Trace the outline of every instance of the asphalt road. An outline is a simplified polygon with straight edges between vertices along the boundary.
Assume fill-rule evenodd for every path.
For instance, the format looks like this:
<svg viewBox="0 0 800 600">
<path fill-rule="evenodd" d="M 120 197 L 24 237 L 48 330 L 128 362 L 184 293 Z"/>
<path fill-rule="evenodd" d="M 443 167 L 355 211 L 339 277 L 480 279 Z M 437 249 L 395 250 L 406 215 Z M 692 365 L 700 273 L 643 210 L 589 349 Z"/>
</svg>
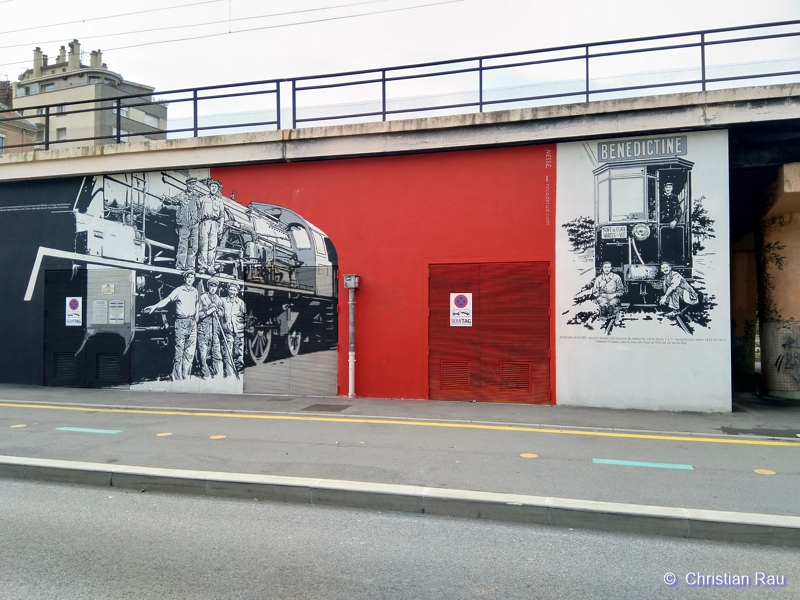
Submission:
<svg viewBox="0 0 800 600">
<path fill-rule="evenodd" d="M 800 597 L 800 550 L 563 529 L 470 520 L 300 505 L 154 494 L 62 485 L 0 480 L 0 564 L 3 572 L 0 596 L 10 599 L 152 598 L 359 599 L 446 599 L 483 598 L 514 599 L 577 598 L 622 599 L 704 597 L 715 598 Z M 692 573 L 750 576 L 751 588 L 691 589 L 685 580 L 696 581 Z M 785 577 L 786 587 L 770 589 L 755 586 L 756 572 Z M 665 586 L 664 575 L 673 572 L 678 580 L 676 587 Z"/>
<path fill-rule="evenodd" d="M 739 436 L 710 438 L 641 433 L 563 430 L 456 422 L 413 420 L 372 420 L 341 415 L 200 413 L 165 414 L 161 411 L 122 412 L 98 407 L 81 408 L 76 406 L 20 407 L 7 402 L 0 404 L 0 455 L 178 468 L 369 481 L 666 506 L 794 515 L 800 515 L 800 444 L 789 441 L 743 439 Z M 755 470 L 764 470 L 775 474 L 758 474 Z"/>
</svg>

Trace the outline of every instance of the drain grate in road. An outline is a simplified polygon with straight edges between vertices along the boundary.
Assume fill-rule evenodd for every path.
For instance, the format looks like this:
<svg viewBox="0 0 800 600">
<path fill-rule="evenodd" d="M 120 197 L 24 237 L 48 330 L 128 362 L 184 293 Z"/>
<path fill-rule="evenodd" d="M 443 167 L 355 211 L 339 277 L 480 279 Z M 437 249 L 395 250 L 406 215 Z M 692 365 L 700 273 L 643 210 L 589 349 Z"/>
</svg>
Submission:
<svg viewBox="0 0 800 600">
<path fill-rule="evenodd" d="M 315 404 L 299 410 L 302 412 L 329 412 L 331 413 L 340 412 L 345 409 L 350 407 L 353 405 L 331 404 Z"/>
</svg>

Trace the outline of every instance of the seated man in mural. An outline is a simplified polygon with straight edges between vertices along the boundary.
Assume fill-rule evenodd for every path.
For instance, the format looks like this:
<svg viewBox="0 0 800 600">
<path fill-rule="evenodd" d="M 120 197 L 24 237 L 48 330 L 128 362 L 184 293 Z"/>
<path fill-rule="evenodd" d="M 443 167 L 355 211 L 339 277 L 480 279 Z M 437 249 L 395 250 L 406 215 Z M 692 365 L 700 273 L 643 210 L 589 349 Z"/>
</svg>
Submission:
<svg viewBox="0 0 800 600">
<path fill-rule="evenodd" d="M 659 300 L 660 305 L 667 306 L 672 310 L 665 315 L 668 317 L 674 317 L 678 315 L 680 311 L 681 301 L 686 305 L 696 305 L 699 301 L 699 297 L 697 293 L 685 279 L 682 275 L 672 269 L 672 265 L 667 262 L 663 262 L 660 269 L 662 274 L 661 280 L 653 285 L 654 287 L 664 292 L 662 296 Z"/>
<path fill-rule="evenodd" d="M 620 316 L 619 311 L 621 298 L 624 293 L 624 286 L 620 276 L 612 272 L 612 264 L 607 261 L 602 264 L 602 271 L 594 280 L 592 286 L 592 295 L 598 305 L 600 316 L 604 318 L 614 318 L 618 320 Z"/>
<path fill-rule="evenodd" d="M 195 271 L 190 269 L 184 272 L 184 284 L 176 288 L 167 296 L 157 303 L 142 309 L 142 313 L 149 314 L 173 302 L 175 310 L 175 321 L 174 325 L 175 339 L 175 352 L 172 376 L 173 380 L 189 379 L 191 373 L 192 365 L 196 349 L 197 333 L 196 319 L 197 315 L 198 291 L 193 285 L 195 278 Z"/>
<path fill-rule="evenodd" d="M 223 367 L 223 361 L 222 344 L 226 343 L 224 338 L 223 325 L 225 317 L 225 308 L 223 300 L 218 294 L 219 282 L 217 278 L 213 277 L 208 280 L 208 291 L 200 295 L 198 306 L 198 358 L 200 362 L 200 369 L 203 378 L 216 377 L 222 375 Z M 209 369 L 209 358 L 211 363 Z"/>
<path fill-rule="evenodd" d="M 244 332 L 246 324 L 246 314 L 244 302 L 238 297 L 239 285 L 235 281 L 227 284 L 227 296 L 223 298 L 225 313 L 225 318 L 223 322 L 223 327 L 225 335 L 226 349 L 230 351 L 230 355 L 225 355 L 224 368 L 226 377 L 234 373 L 241 374 L 244 370 Z"/>
</svg>

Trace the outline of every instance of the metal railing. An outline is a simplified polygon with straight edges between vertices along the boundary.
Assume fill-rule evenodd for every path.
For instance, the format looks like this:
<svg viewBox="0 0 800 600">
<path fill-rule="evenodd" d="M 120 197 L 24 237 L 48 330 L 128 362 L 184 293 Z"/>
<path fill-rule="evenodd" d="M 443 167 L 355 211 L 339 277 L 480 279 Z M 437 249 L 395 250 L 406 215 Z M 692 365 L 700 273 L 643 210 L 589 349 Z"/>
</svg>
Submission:
<svg viewBox="0 0 800 600">
<path fill-rule="evenodd" d="M 383 121 L 411 116 L 479 112 L 492 109 L 559 104 L 682 91 L 701 91 L 767 83 L 800 81 L 800 20 L 795 20 L 574 45 L 401 66 L 276 80 L 266 80 L 159 92 L 157 101 L 149 94 L 135 94 L 92 101 L 80 101 L 24 107 L 24 115 L 9 120 L 35 118 L 43 121 L 43 139 L 6 148 L 34 146 L 46 150 L 58 144 L 95 143 L 119 143 L 137 138 L 196 137 L 219 131 L 293 128 L 333 122 Z M 51 140 L 52 122 L 65 115 L 112 110 L 116 130 L 106 135 Z M 141 123 L 122 116 L 122 108 L 143 109 L 154 104 L 188 110 L 185 116 L 172 118 L 173 128 L 146 127 Z M 240 98 L 258 99 L 248 112 L 224 113 L 200 110 L 204 106 L 230 107 Z M 236 116 L 251 115 L 251 119 L 237 120 Z M 741 60 L 730 62 L 737 54 Z"/>
</svg>

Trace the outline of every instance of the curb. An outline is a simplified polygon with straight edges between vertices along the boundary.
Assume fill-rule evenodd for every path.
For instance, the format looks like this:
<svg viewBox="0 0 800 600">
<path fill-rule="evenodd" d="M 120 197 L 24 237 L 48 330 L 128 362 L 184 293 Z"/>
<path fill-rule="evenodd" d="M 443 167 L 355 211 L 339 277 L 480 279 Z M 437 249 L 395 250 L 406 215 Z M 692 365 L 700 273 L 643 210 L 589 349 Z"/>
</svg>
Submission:
<svg viewBox="0 0 800 600">
<path fill-rule="evenodd" d="M 0 456 L 0 477 L 8 478 L 232 498 L 254 498 L 265 500 L 395 511 L 621 532 L 780 546 L 800 547 L 800 517 L 639 505 L 548 497 L 339 480 L 158 468 L 5 456 Z"/>
</svg>

